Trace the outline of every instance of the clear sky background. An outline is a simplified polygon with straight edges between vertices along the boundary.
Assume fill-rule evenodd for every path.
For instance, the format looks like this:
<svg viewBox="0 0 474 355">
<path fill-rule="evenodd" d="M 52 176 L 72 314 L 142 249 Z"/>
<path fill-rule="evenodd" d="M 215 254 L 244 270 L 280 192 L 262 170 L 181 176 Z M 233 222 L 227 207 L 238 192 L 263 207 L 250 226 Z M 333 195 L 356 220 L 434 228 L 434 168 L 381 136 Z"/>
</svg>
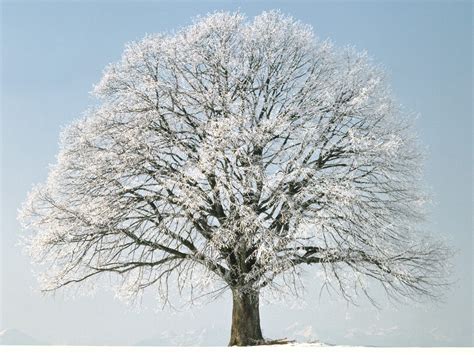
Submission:
<svg viewBox="0 0 474 355">
<path fill-rule="evenodd" d="M 264 10 L 277 8 L 313 26 L 319 38 L 330 38 L 339 46 L 354 45 L 359 49 L 366 49 L 375 60 L 387 68 L 395 95 L 403 105 L 421 114 L 417 127 L 421 142 L 430 149 L 424 172 L 435 202 L 432 208 L 430 230 L 447 237 L 458 252 L 455 258 L 453 279 L 458 280 L 442 304 L 385 306 L 379 311 L 365 304 L 355 307 L 327 296 L 318 299 L 318 280 L 308 274 L 310 287 L 297 308 L 285 304 L 263 305 L 261 313 L 264 335 L 268 337 L 295 337 L 302 340 L 311 338 L 334 344 L 405 346 L 473 346 L 472 143 L 472 2 L 447 1 L 443 2 L 327 2 L 295 1 L 113 1 L 64 1 L 58 2 L 28 1 L 3 1 L 1 20 L 1 257 L 0 329 L 15 328 L 52 344 L 129 345 L 152 338 L 163 344 L 179 343 L 183 335 L 204 345 L 226 345 L 230 331 L 231 306 L 229 293 L 209 305 L 180 312 L 159 309 L 151 292 L 145 296 L 141 310 L 130 309 L 115 298 L 111 290 L 101 290 L 93 297 L 39 294 L 29 261 L 17 246 L 20 230 L 16 218 L 17 210 L 33 184 L 44 181 L 57 152 L 60 129 L 79 116 L 93 101 L 89 94 L 107 63 L 119 60 L 125 42 L 141 39 L 145 34 L 175 29 L 190 23 L 191 17 L 217 10 L 241 10 L 250 18 Z"/>
</svg>

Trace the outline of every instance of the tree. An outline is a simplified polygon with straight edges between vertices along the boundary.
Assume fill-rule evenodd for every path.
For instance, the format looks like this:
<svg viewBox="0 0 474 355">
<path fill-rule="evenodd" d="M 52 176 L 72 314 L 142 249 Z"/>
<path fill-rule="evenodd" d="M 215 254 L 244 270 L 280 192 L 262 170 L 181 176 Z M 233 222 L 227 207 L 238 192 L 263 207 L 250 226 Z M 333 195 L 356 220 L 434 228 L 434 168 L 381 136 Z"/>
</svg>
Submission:
<svg viewBox="0 0 474 355">
<path fill-rule="evenodd" d="M 34 260 L 47 264 L 43 279 L 46 291 L 105 274 L 117 274 L 124 293 L 133 298 L 148 286 L 155 285 L 167 303 L 168 289 L 174 282 L 180 290 L 190 287 L 191 296 L 210 290 L 231 289 L 233 299 L 231 345 L 250 345 L 264 342 L 260 326 L 259 297 L 265 287 L 280 291 L 299 287 L 302 271 L 309 265 L 317 265 L 323 276 L 323 287 L 334 290 L 351 302 L 360 291 L 372 300 L 368 280 L 375 280 L 393 299 L 438 295 L 439 288 L 446 284 L 445 272 L 449 249 L 420 228 L 426 198 L 420 183 L 420 152 L 409 118 L 393 99 L 381 69 L 364 54 L 349 48 L 337 49 L 329 42 L 315 39 L 311 28 L 277 12 L 264 12 L 249 23 L 241 13 L 213 13 L 174 34 L 151 35 L 127 46 L 120 62 L 108 66 L 94 91 L 101 103 L 63 131 L 59 154 L 45 184 L 39 185 L 31 192 L 20 215 L 25 227 L 32 231 L 25 241 Z"/>
</svg>

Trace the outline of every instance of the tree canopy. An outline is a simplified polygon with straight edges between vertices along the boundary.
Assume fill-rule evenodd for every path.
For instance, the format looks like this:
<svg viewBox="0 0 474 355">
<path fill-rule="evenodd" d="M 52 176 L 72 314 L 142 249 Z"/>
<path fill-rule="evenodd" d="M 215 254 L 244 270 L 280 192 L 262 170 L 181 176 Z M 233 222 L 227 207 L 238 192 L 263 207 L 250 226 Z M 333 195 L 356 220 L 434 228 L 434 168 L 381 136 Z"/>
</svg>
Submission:
<svg viewBox="0 0 474 355">
<path fill-rule="evenodd" d="M 240 13 L 213 13 L 174 33 L 151 35 L 127 45 L 120 61 L 108 66 L 93 92 L 101 102 L 63 131 L 57 161 L 51 168 L 46 182 L 33 188 L 21 212 L 21 221 L 31 231 L 25 239 L 33 259 L 46 265 L 43 288 L 51 290 L 107 273 L 117 274 L 124 295 L 133 297 L 143 289 L 154 284 L 166 299 L 170 283 L 205 292 L 213 285 L 242 293 L 258 293 L 263 287 L 296 287 L 303 267 L 315 264 L 324 285 L 350 300 L 360 291 L 368 296 L 369 279 L 380 283 L 391 297 L 433 296 L 445 282 L 448 248 L 421 228 L 426 200 L 421 181 L 421 155 L 410 117 L 394 100 L 382 69 L 365 54 L 352 48 L 337 48 L 330 42 L 316 39 L 310 27 L 272 10 L 249 21 Z"/>
</svg>

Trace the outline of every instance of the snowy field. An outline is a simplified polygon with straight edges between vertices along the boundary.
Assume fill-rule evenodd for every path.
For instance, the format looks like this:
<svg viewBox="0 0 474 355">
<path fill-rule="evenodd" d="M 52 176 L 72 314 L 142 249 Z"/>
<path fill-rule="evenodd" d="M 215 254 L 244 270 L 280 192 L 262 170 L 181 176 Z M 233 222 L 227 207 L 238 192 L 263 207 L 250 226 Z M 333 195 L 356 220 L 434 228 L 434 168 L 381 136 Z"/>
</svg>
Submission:
<svg viewBox="0 0 474 355">
<path fill-rule="evenodd" d="M 215 346 L 211 347 L 201 346 L 75 346 L 51 345 L 36 339 L 21 331 L 14 329 L 8 329 L 0 332 L 0 355 L 21 355 L 26 354 L 55 355 L 70 354 L 77 355 L 81 354 L 94 355 L 124 355 L 187 354 L 191 355 L 200 354 L 212 355 L 269 354 L 273 355 L 286 354 L 299 354 L 334 355 L 345 354 L 368 355 L 400 354 L 407 355 L 411 354 L 434 355 L 447 354 L 451 355 L 462 354 L 474 354 L 473 348 L 385 348 L 369 346 L 356 346 L 334 345 L 316 341 L 306 342 L 302 340 L 283 345 L 271 345 L 248 347 L 235 347 Z M 28 345 L 1 345 L 3 344 L 30 344 Z"/>
<path fill-rule="evenodd" d="M 200 354 L 218 355 L 223 354 L 270 354 L 274 355 L 283 354 L 294 354 L 303 355 L 307 354 L 330 355 L 348 354 L 369 355 L 389 354 L 390 355 L 401 354 L 405 355 L 410 354 L 436 355 L 441 354 L 448 354 L 452 355 L 461 354 L 473 354 L 473 348 L 386 348 L 364 347 L 332 346 L 326 346 L 319 344 L 302 343 L 304 344 L 277 345 L 250 347 L 142 347 L 99 347 L 77 346 L 0 346 L 0 352 L 2 355 L 17 354 L 46 354 L 50 355 L 69 354 L 76 354 L 127 355 L 131 354 L 136 355 L 167 354 L 187 354 L 191 355 Z"/>
</svg>

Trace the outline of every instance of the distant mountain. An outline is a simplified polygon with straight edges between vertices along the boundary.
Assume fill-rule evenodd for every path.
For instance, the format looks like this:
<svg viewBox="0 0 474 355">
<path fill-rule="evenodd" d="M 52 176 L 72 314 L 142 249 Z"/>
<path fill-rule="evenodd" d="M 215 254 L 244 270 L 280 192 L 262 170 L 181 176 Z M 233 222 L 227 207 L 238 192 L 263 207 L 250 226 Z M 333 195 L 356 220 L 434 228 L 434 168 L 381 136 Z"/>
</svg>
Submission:
<svg viewBox="0 0 474 355">
<path fill-rule="evenodd" d="M 135 346 L 223 346 L 227 345 L 227 334 L 220 334 L 220 332 L 216 332 L 213 328 L 209 330 L 205 328 L 198 330 L 183 330 L 182 332 L 166 331 L 160 333 L 156 335 L 133 344 Z"/>
<path fill-rule="evenodd" d="M 38 340 L 19 330 L 15 329 L 6 329 L 0 332 L 0 345 L 47 345 L 47 343 Z"/>
</svg>

